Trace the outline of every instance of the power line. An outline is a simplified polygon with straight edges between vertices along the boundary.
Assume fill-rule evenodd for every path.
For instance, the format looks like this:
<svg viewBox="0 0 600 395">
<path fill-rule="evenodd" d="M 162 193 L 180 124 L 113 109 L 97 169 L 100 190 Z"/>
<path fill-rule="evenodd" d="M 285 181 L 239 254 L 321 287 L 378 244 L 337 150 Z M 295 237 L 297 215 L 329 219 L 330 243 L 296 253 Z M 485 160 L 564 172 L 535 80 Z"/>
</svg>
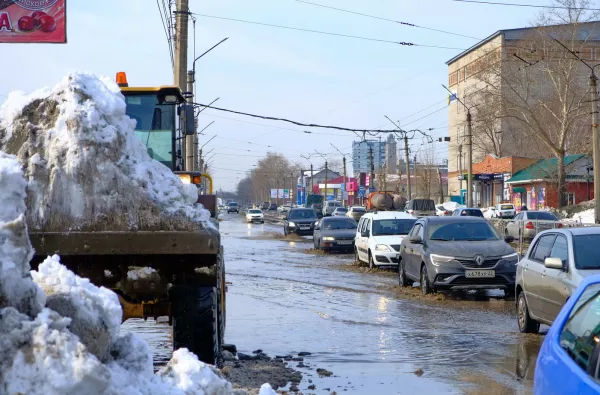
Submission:
<svg viewBox="0 0 600 395">
<path fill-rule="evenodd" d="M 600 11 L 600 9 L 596 8 L 577 7 L 555 6 L 545 5 L 523 4 L 511 3 L 493 2 L 487 1 L 465 0 L 452 0 L 458 2 L 470 3 L 490 5 L 514 6 L 517 7 L 541 8 L 552 9 L 560 9 L 575 10 L 596 11 Z"/>
<path fill-rule="evenodd" d="M 163 16 L 163 11 L 160 4 L 159 0 L 157 0 L 157 5 L 159 12 L 159 13 L 163 27 L 166 37 L 169 49 L 169 53 L 171 61 L 172 67 L 174 67 L 174 58 L 172 44 L 171 39 L 168 28 L 167 27 L 167 23 L 165 22 L 166 16 L 167 15 Z M 164 1 L 163 3 L 163 8 L 164 6 Z"/>
<path fill-rule="evenodd" d="M 302 0 L 295 0 L 295 1 L 311 5 L 334 10 L 347 13 L 366 17 L 379 20 L 400 24 L 406 26 L 418 28 L 452 35 L 479 40 L 481 39 L 478 38 L 461 34 L 433 28 L 431 28 L 407 22 L 399 21 L 382 17 L 367 14 L 338 8 L 315 3 L 310 2 Z"/>
<path fill-rule="evenodd" d="M 203 14 L 193 13 L 193 15 L 209 18 L 225 20 L 258 25 L 299 31 L 334 36 L 377 42 L 393 44 L 404 46 L 416 46 L 421 47 L 442 49 L 459 50 L 464 50 L 464 48 L 460 48 L 440 46 L 433 45 L 417 44 L 410 42 L 396 41 L 359 36 L 337 33 L 314 30 L 273 24 L 237 19 Z"/>
</svg>

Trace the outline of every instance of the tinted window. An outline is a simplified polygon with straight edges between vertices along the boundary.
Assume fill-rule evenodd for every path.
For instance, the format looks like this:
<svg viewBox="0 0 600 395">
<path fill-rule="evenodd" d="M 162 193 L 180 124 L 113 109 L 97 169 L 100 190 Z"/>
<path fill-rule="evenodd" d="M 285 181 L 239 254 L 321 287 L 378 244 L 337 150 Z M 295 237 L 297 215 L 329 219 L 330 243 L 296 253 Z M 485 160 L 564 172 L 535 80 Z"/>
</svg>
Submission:
<svg viewBox="0 0 600 395">
<path fill-rule="evenodd" d="M 597 345 L 595 340 L 600 334 L 600 284 L 591 284 L 585 290 L 575 305 L 560 335 L 560 345 L 566 351 L 570 358 L 586 372 L 590 371 L 599 372 L 596 366 L 588 370 L 589 363 L 593 361 L 592 356 Z M 594 378 L 598 378 L 596 373 Z"/>
<path fill-rule="evenodd" d="M 365 222 L 363 229 L 363 231 L 365 231 L 369 233 L 370 236 L 370 219 L 366 219 Z"/>
<path fill-rule="evenodd" d="M 512 205 L 501 205 L 500 208 L 502 210 L 513 210 L 514 208 L 514 206 Z"/>
<path fill-rule="evenodd" d="M 465 209 L 464 211 L 463 209 L 460 215 L 464 216 L 468 216 L 483 217 L 483 212 L 482 214 L 481 210 L 475 209 Z"/>
<path fill-rule="evenodd" d="M 366 212 L 366 209 L 361 207 L 353 207 L 351 210 L 354 212 Z"/>
<path fill-rule="evenodd" d="M 450 223 L 445 222 L 439 223 L 434 222 L 430 223 L 428 232 L 430 240 L 449 241 L 478 241 L 499 240 L 498 236 L 492 227 L 485 221 L 479 221 L 475 222 L 467 221 L 459 221 Z"/>
<path fill-rule="evenodd" d="M 598 248 L 600 241 L 600 234 L 591 234 L 589 235 L 577 235 L 573 237 L 573 242 L 575 265 L 577 269 L 600 269 L 600 251 Z"/>
<path fill-rule="evenodd" d="M 429 199 L 417 199 L 410 201 L 409 205 L 410 209 L 414 210 L 427 211 L 435 211 L 435 204 L 433 200 Z"/>
<path fill-rule="evenodd" d="M 346 208 L 337 208 L 336 211 L 339 212 L 346 212 L 349 210 Z"/>
<path fill-rule="evenodd" d="M 260 210 L 252 209 L 248 211 L 248 213 L 253 214 L 260 214 L 261 212 Z"/>
<path fill-rule="evenodd" d="M 424 234 L 424 229 L 423 225 L 420 225 L 417 230 L 417 236 L 421 237 L 422 241 L 423 240 L 425 239 Z"/>
<path fill-rule="evenodd" d="M 236 203 L 229 203 L 229 206 L 232 207 L 236 207 L 239 205 Z"/>
<path fill-rule="evenodd" d="M 410 233 L 410 237 L 413 237 L 418 235 L 422 235 L 422 225 L 420 224 L 415 224 Z"/>
<path fill-rule="evenodd" d="M 374 220 L 372 230 L 374 236 L 389 235 L 407 235 L 415 223 L 417 219 L 387 219 L 383 220 Z"/>
<path fill-rule="evenodd" d="M 534 251 L 532 255 L 532 259 L 543 263 L 546 257 L 550 257 L 551 250 L 555 237 L 554 233 L 553 234 L 545 235 L 540 238 L 537 243 Z"/>
<path fill-rule="evenodd" d="M 324 219 L 320 228 L 328 230 L 347 229 L 357 229 L 357 224 L 353 219 L 350 218 L 342 220 L 338 220 Z"/>
<path fill-rule="evenodd" d="M 559 235 L 554 242 L 550 255 L 550 257 L 555 258 L 560 258 L 565 265 L 568 261 L 568 245 L 567 241 L 565 237 Z"/>
<path fill-rule="evenodd" d="M 301 210 L 294 209 L 296 210 L 291 210 L 288 217 L 290 219 L 311 219 L 316 218 L 316 215 L 313 209 L 299 209 Z"/>
<path fill-rule="evenodd" d="M 538 220 L 542 220 L 557 221 L 558 219 L 557 217 L 550 213 L 546 212 L 533 212 L 529 211 L 531 212 L 527 212 L 527 218 L 529 219 Z"/>
</svg>

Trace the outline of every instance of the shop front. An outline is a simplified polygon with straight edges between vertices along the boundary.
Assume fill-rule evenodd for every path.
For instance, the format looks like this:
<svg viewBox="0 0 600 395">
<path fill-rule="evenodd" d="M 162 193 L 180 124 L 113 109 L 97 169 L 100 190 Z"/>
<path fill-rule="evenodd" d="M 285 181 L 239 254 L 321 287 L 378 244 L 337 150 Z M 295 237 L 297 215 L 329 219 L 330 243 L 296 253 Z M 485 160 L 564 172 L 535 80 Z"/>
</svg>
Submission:
<svg viewBox="0 0 600 395">
<path fill-rule="evenodd" d="M 473 202 L 475 207 L 488 207 L 493 206 L 502 202 L 508 200 L 508 192 L 505 188 L 505 180 L 509 178 L 509 174 L 499 173 L 495 173 L 491 174 L 473 174 Z M 459 180 L 467 180 L 467 174 L 463 174 L 461 177 L 459 174 Z"/>
</svg>

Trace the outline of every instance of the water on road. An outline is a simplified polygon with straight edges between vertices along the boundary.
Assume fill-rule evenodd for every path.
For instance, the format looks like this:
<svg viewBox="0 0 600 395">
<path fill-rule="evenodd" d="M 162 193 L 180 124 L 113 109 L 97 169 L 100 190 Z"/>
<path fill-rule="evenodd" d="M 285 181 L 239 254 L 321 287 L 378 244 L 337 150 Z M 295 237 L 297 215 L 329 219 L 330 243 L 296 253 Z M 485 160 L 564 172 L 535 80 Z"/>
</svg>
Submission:
<svg viewBox="0 0 600 395">
<path fill-rule="evenodd" d="M 400 292 L 396 276 L 389 273 L 366 273 L 349 269 L 354 257 L 346 254 L 322 255 L 307 254 L 305 250 L 313 246 L 310 238 L 287 239 L 282 237 L 282 226 L 266 224 L 245 224 L 241 215 L 223 215 L 221 231 L 225 248 L 226 269 L 228 286 L 226 342 L 236 344 L 241 352 L 250 353 L 258 348 L 272 356 L 310 352 L 303 362 L 310 367 L 297 368 L 305 375 L 299 389 L 306 393 L 396 394 L 431 393 L 504 394 L 531 394 L 534 366 L 542 336 L 521 335 L 517 329 L 513 300 L 505 300 L 497 293 L 461 294 L 424 298 L 417 292 Z M 153 346 L 157 366 L 167 361 L 171 356 L 170 329 L 168 324 L 130 320 L 123 325 L 124 330 L 136 330 Z M 333 372 L 333 377 L 319 377 L 316 368 L 323 368 Z M 306 390 L 310 384 L 317 386 L 315 390 Z"/>
</svg>

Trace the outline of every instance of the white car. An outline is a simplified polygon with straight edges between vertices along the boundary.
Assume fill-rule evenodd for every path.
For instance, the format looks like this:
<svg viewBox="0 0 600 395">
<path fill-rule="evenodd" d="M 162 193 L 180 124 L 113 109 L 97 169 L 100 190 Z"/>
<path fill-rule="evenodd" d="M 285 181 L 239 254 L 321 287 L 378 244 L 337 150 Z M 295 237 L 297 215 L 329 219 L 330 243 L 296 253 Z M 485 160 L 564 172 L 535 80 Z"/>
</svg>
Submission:
<svg viewBox="0 0 600 395">
<path fill-rule="evenodd" d="M 514 205 L 510 203 L 501 203 L 503 204 L 499 204 L 495 207 L 494 218 L 510 219 L 514 218 L 516 214 L 516 210 Z"/>
<path fill-rule="evenodd" d="M 246 221 L 249 223 L 253 222 L 257 222 L 264 223 L 264 217 L 263 212 L 259 209 L 249 209 L 246 215 Z"/>
<path fill-rule="evenodd" d="M 400 245 L 403 238 L 409 233 L 417 219 L 415 216 L 402 212 L 388 211 L 390 212 L 368 213 L 362 216 L 358 224 L 355 240 L 355 260 L 368 263 L 370 268 L 378 266 L 397 266 L 399 257 Z"/>
<path fill-rule="evenodd" d="M 436 215 L 439 216 L 451 216 L 453 212 L 454 211 L 447 208 L 442 204 L 438 204 L 437 206 L 436 204 Z"/>
</svg>

